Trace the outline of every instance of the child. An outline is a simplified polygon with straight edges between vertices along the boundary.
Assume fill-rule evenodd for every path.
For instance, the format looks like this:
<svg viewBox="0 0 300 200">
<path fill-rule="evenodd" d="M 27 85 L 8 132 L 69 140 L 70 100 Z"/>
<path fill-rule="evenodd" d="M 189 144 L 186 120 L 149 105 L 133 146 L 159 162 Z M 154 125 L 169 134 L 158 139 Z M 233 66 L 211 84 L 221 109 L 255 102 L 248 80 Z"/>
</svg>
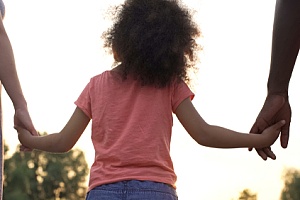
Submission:
<svg viewBox="0 0 300 200">
<path fill-rule="evenodd" d="M 285 121 L 281 121 L 265 130 L 262 134 L 244 134 L 208 124 L 203 120 L 191 102 L 194 96 L 184 81 L 188 82 L 187 69 L 193 69 L 195 62 L 194 58 L 196 47 L 195 39 L 200 33 L 196 25 L 192 20 L 188 9 L 181 7 L 177 0 L 126 0 L 124 4 L 117 9 L 118 13 L 113 27 L 104 34 L 106 38 L 105 47 L 111 48 L 115 59 L 119 64 L 114 68 L 92 78 L 75 103 L 77 107 L 69 121 L 60 132 L 39 137 L 34 137 L 26 130 L 16 127 L 19 134 L 19 139 L 24 146 L 50 152 L 66 152 L 72 149 L 92 118 L 92 140 L 95 150 L 95 159 L 90 171 L 90 176 L 87 200 L 110 200 L 123 199 L 172 200 L 177 199 L 175 187 L 176 177 L 170 155 L 170 143 L 172 127 L 172 113 L 175 113 L 182 124 L 193 139 L 201 145 L 210 147 L 223 148 L 253 147 L 258 148 L 267 147 L 274 144 Z"/>
</svg>

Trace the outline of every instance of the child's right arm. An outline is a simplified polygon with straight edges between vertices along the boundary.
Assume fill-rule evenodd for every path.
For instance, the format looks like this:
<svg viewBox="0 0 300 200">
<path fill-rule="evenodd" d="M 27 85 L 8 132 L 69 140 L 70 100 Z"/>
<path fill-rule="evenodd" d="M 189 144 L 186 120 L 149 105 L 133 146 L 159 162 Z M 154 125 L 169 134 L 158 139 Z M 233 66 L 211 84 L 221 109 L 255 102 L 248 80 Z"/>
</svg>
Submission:
<svg viewBox="0 0 300 200">
<path fill-rule="evenodd" d="M 81 109 L 77 107 L 74 112 L 70 119 L 63 129 L 59 133 L 55 133 L 44 136 L 33 136 L 26 130 L 20 127 L 15 127 L 18 132 L 18 137 L 21 143 L 25 146 L 32 149 L 36 149 L 49 152 L 55 152 L 60 153 L 69 151 L 74 146 L 89 123 L 90 119 Z"/>
<path fill-rule="evenodd" d="M 261 148 L 271 146 L 275 142 L 279 135 L 280 129 L 285 123 L 283 120 L 268 128 L 264 130 L 262 134 L 251 134 L 241 133 L 220 127 L 207 124 L 202 118 L 197 111 L 188 97 L 179 105 L 175 112 L 179 120 L 186 130 L 195 141 L 201 145 L 210 147 L 219 148 L 235 148 L 248 147 Z"/>
</svg>

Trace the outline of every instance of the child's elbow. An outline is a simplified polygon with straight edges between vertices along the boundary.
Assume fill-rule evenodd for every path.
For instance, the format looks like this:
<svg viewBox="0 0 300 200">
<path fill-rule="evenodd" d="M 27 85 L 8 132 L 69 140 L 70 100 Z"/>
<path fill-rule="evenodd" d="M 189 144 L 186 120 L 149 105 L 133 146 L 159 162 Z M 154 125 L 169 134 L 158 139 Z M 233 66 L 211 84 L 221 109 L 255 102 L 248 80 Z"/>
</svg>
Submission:
<svg viewBox="0 0 300 200">
<path fill-rule="evenodd" d="M 73 147 L 73 145 L 71 145 L 67 144 L 62 141 L 58 144 L 57 145 L 54 150 L 56 153 L 66 153 L 70 151 Z"/>
<path fill-rule="evenodd" d="M 210 146 L 211 139 L 209 134 L 207 134 L 207 131 L 205 127 L 200 127 L 196 129 L 189 132 L 190 135 L 195 141 L 196 142 L 200 145 L 203 146 Z"/>
<path fill-rule="evenodd" d="M 54 150 L 58 153 L 66 153 L 70 151 L 73 147 L 75 144 L 75 142 L 73 140 L 67 139 L 61 136 L 65 135 L 60 133 L 56 136 L 58 136 L 58 138 L 56 138 L 56 146 L 54 143 L 52 148 L 57 148 Z"/>
<path fill-rule="evenodd" d="M 72 146 L 70 145 L 71 146 L 66 145 L 64 146 L 60 149 L 60 153 L 66 153 L 70 151 L 73 147 L 73 144 Z"/>
<path fill-rule="evenodd" d="M 194 139 L 199 145 L 209 147 L 211 146 L 211 142 L 209 136 L 205 134 L 201 133 L 199 133 L 199 135 L 195 138 Z"/>
</svg>

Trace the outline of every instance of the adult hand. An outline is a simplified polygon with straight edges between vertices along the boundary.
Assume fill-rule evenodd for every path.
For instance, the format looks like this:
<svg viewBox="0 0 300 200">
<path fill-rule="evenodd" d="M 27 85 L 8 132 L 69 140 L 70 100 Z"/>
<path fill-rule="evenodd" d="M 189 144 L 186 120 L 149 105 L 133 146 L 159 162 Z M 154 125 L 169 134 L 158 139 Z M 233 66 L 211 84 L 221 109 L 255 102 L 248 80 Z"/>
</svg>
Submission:
<svg viewBox="0 0 300 200">
<path fill-rule="evenodd" d="M 285 124 L 281 129 L 281 136 L 280 134 L 281 146 L 286 149 L 288 143 L 289 135 L 289 131 L 291 119 L 291 108 L 288 99 L 288 95 L 273 94 L 269 94 L 266 99 L 264 104 L 255 122 L 250 131 L 250 133 L 260 134 L 264 131 L 263 130 L 272 125 L 278 122 L 278 121 L 285 120 Z M 263 160 L 267 160 L 268 157 L 272 159 L 276 159 L 276 155 L 272 152 L 271 147 L 267 147 L 267 148 L 260 149 L 256 149 L 256 150 L 258 154 Z M 249 149 L 250 151 L 253 149 Z"/>
</svg>

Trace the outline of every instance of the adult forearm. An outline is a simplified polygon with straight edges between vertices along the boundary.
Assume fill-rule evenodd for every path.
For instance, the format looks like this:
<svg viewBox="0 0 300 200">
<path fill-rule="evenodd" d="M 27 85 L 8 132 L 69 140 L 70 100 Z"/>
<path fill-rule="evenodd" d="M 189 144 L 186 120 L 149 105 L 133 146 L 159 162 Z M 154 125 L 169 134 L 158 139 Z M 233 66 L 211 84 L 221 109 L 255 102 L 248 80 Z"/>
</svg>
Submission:
<svg viewBox="0 0 300 200">
<path fill-rule="evenodd" d="M 26 102 L 21 88 L 16 69 L 15 64 L 15 62 L 13 52 L 10 41 L 3 26 L 1 19 L 0 20 L 0 50 L 1 48 L 0 55 L 0 79 L 4 87 L 12 101 L 16 110 L 18 108 L 22 108 L 26 107 Z"/>
<path fill-rule="evenodd" d="M 268 94 L 287 94 L 290 80 L 297 56 L 299 51 L 300 43 L 300 0 L 277 0 L 274 18 L 273 31 L 272 45 L 271 64 L 269 77 L 268 82 Z"/>
</svg>

